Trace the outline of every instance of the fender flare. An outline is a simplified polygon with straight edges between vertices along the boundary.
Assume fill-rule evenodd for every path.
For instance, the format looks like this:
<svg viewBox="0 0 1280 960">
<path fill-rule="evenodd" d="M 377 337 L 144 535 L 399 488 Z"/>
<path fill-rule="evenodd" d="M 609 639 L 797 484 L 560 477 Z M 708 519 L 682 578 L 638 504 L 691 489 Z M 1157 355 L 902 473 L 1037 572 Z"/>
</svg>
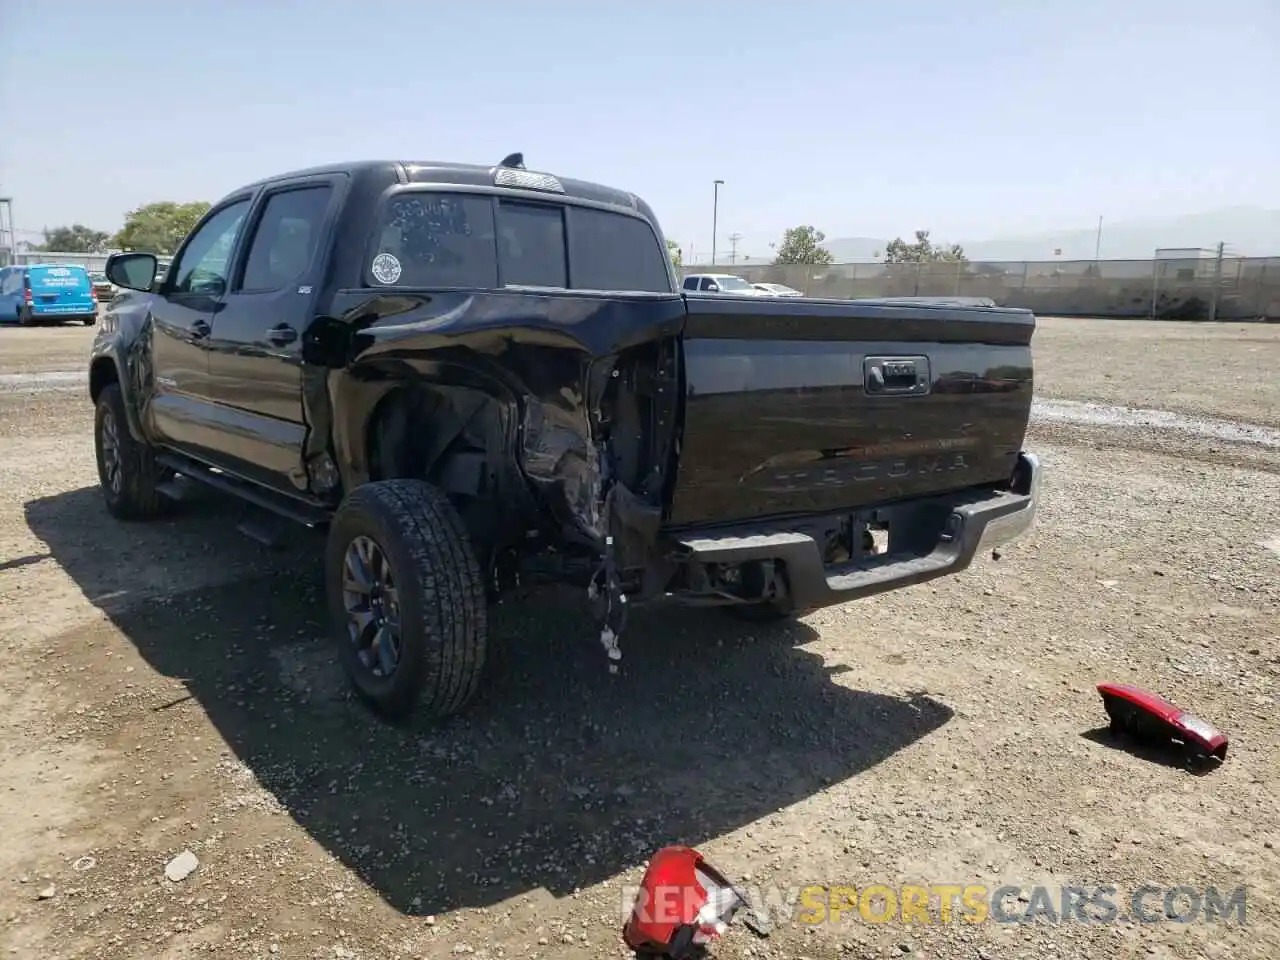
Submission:
<svg viewBox="0 0 1280 960">
<path fill-rule="evenodd" d="M 141 420 L 135 403 L 136 391 L 127 366 L 121 362 L 115 348 L 111 348 L 95 351 L 91 358 L 89 369 L 89 389 L 90 399 L 96 404 L 98 397 L 106 386 L 113 382 L 119 385 L 126 414 L 127 427 L 133 439 L 141 443 L 150 443 L 141 426 Z"/>
</svg>

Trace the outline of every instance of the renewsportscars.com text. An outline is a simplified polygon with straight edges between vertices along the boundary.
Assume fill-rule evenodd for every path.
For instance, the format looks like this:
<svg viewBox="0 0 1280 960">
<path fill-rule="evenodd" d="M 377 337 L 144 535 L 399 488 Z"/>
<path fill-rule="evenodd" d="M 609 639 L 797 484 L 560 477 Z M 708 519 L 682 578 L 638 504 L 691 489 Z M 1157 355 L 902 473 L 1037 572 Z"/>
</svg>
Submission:
<svg viewBox="0 0 1280 960">
<path fill-rule="evenodd" d="M 922 885 L 811 885 L 803 887 L 764 887 L 740 886 L 752 907 L 771 922 L 816 925 L 856 923 L 886 924 L 989 923 L 1013 924 L 1039 923 L 1217 923 L 1245 925 L 1248 895 L 1245 886 L 1226 890 L 1188 885 L 1142 885 L 1126 891 L 1114 885 L 1040 886 L 957 884 Z M 694 892 L 677 886 L 656 888 L 649 893 L 635 886 L 622 888 L 622 911 L 629 915 L 634 907 L 645 919 L 678 923 L 696 913 L 701 904 Z"/>
</svg>

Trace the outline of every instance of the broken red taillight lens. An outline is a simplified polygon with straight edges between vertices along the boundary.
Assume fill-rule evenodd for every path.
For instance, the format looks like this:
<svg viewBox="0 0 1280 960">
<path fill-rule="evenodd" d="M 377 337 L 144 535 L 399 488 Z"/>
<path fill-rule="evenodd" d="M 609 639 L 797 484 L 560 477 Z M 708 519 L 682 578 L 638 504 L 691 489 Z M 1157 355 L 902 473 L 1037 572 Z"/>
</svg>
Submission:
<svg viewBox="0 0 1280 960">
<path fill-rule="evenodd" d="M 670 846 L 661 849 L 651 858 L 630 917 L 623 931 L 624 942 L 633 950 L 650 955 L 677 960 L 696 956 L 706 943 L 722 935 L 736 912 L 746 904 L 745 898 L 720 872 L 709 864 L 697 850 L 684 846 Z"/>
<path fill-rule="evenodd" d="M 1211 724 L 1154 693 L 1126 684 L 1100 683 L 1097 687 L 1114 730 L 1154 739 L 1176 740 L 1182 742 L 1195 758 L 1225 760 L 1228 746 L 1228 737 Z"/>
</svg>

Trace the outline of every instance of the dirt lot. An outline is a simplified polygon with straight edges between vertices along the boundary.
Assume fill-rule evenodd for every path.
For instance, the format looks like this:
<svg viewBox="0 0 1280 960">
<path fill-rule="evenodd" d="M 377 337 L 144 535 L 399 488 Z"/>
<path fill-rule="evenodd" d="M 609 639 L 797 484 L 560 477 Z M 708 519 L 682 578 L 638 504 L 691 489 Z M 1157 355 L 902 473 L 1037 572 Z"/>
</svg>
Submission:
<svg viewBox="0 0 1280 960">
<path fill-rule="evenodd" d="M 550 591 L 498 609 L 493 674 L 474 710 L 443 728 L 389 729 L 350 700 L 325 638 L 314 538 L 299 531 L 273 552 L 233 532 L 238 507 L 212 496 L 155 525 L 124 526 L 106 517 L 97 490 L 84 386 L 10 375 L 79 370 L 92 329 L 0 330 L 0 771 L 0 951 L 22 958 L 618 957 L 622 887 L 638 880 L 645 857 L 664 842 L 692 842 L 751 889 L 826 884 L 1049 886 L 1115 884 L 1121 915 L 1140 884 L 1247 891 L 1247 922 L 977 923 L 871 923 L 852 909 L 838 926 L 782 922 L 767 940 L 736 926 L 713 952 L 723 958 L 1276 958 L 1280 953 L 1280 439 L 1243 443 L 1185 430 L 1035 420 L 1030 441 L 1048 463 L 1046 499 L 1035 534 L 958 576 L 772 628 L 749 628 L 710 613 L 643 610 L 625 639 L 622 673 L 609 677 L 578 597 Z M 1280 327 L 1045 320 L 1037 334 L 1037 389 L 1043 395 L 1280 425 Z M 1094 684 L 1107 678 L 1150 685 L 1226 728 L 1233 738 L 1228 762 L 1205 777 L 1110 740 Z M 188 849 L 200 865 L 183 881 L 165 879 L 166 863 Z"/>
</svg>

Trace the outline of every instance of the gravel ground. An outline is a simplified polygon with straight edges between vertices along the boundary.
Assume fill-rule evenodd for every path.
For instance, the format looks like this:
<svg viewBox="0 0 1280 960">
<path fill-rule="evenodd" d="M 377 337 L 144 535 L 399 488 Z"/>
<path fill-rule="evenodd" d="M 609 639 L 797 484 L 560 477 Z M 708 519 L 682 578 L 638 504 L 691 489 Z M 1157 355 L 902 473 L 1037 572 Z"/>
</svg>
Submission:
<svg viewBox="0 0 1280 960">
<path fill-rule="evenodd" d="M 624 886 L 637 881 L 646 855 L 666 842 L 691 842 L 750 888 L 826 884 L 1090 885 L 1180 885 L 1248 890 L 1247 923 L 871 923 L 853 916 L 837 926 L 782 922 L 766 940 L 737 925 L 712 952 L 722 958 L 1274 958 L 1280 955 L 1280 719 L 1280 452 L 1271 447 L 1164 428 L 1036 420 L 1030 439 L 1050 471 L 1035 533 L 960 575 L 767 629 L 703 612 L 640 610 L 626 638 L 622 673 L 609 677 L 578 596 L 548 590 L 498 608 L 492 674 L 474 710 L 440 729 L 380 725 L 350 699 L 325 640 L 315 537 L 297 530 L 272 552 L 232 531 L 237 507 L 211 495 L 158 524 L 123 525 L 107 519 L 96 488 L 88 404 L 79 385 L 0 383 L 0 634 L 7 650 L 0 676 L 0 947 L 14 957 L 589 958 L 627 956 L 618 939 Z M 1047 320 L 1037 334 L 1037 386 L 1042 395 L 1280 425 L 1280 328 Z M 1204 777 L 1109 739 L 1094 684 L 1107 678 L 1149 685 L 1224 727 L 1233 738 L 1227 763 Z M 0 330 L 0 374 L 78 369 L 92 330 Z M 189 850 L 196 869 L 172 881 L 165 866 Z"/>
</svg>

